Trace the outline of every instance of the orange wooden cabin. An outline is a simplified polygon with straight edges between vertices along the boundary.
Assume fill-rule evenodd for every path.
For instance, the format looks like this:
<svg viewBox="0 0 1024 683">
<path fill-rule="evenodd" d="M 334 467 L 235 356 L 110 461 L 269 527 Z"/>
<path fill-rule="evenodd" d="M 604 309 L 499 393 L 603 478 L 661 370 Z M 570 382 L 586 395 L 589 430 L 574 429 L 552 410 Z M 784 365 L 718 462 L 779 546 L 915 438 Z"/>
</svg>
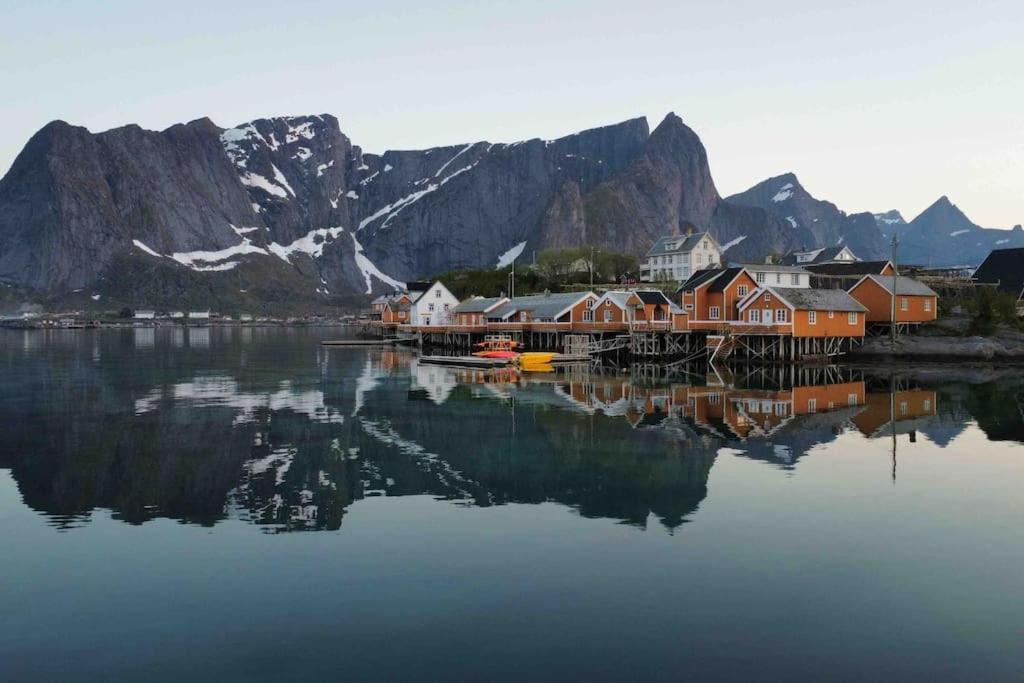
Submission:
<svg viewBox="0 0 1024 683">
<path fill-rule="evenodd" d="M 708 269 L 697 272 L 679 287 L 681 309 L 689 314 L 689 329 L 715 329 L 721 326 L 721 322 L 739 320 L 739 305 L 749 294 L 757 289 L 756 281 L 744 267 Z"/>
<path fill-rule="evenodd" d="M 849 290 L 850 295 L 867 308 L 867 323 L 892 323 L 892 316 L 894 284 L 896 301 L 896 323 L 917 324 L 934 320 L 937 316 L 937 303 L 938 295 L 926 285 L 914 279 L 905 276 L 875 275 L 866 275 Z"/>
<path fill-rule="evenodd" d="M 798 338 L 833 337 L 864 337 L 867 309 L 846 292 L 838 289 L 765 288 L 751 295 L 740 306 L 741 319 L 745 325 L 737 326 L 735 330 L 752 333 L 761 329 L 767 333 L 789 334 Z"/>
</svg>

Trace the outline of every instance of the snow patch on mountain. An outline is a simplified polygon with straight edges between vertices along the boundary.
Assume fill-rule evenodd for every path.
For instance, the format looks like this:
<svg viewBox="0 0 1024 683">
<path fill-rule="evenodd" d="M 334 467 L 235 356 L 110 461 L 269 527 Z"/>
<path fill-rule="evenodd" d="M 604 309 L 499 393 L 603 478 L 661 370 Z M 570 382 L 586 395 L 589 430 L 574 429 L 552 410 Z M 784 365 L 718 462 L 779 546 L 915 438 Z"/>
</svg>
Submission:
<svg viewBox="0 0 1024 683">
<path fill-rule="evenodd" d="M 365 293 L 372 294 L 372 278 L 374 277 L 397 290 L 403 290 L 405 285 L 397 280 L 385 274 L 374 264 L 369 259 L 363 252 L 363 247 L 359 242 L 354 232 L 351 233 L 354 249 L 355 261 L 365 280 L 367 287 Z"/>
<path fill-rule="evenodd" d="M 146 253 L 156 257 L 162 258 L 163 256 L 154 250 L 150 248 L 139 240 L 133 239 L 132 241 L 134 246 L 139 249 Z"/>
<path fill-rule="evenodd" d="M 730 248 L 735 246 L 739 244 L 745 240 L 747 236 L 746 235 L 742 235 L 722 245 L 721 246 L 721 251 L 724 252 Z"/>
<path fill-rule="evenodd" d="M 792 184 L 788 184 L 782 188 L 772 197 L 771 201 L 777 203 L 784 201 L 792 197 L 793 193 L 791 189 Z"/>
<path fill-rule="evenodd" d="M 425 188 L 412 193 L 401 198 L 390 204 L 386 205 L 369 216 L 360 221 L 357 231 L 363 229 L 380 218 L 385 217 L 380 229 L 386 228 L 391 220 L 403 210 L 423 197 L 436 191 L 454 178 L 476 166 L 476 162 L 454 172 L 444 178 L 437 183 L 431 183 Z"/>
<path fill-rule="evenodd" d="M 794 217 L 792 216 L 788 216 L 787 215 L 786 220 L 790 223 L 791 227 L 795 228 L 798 227 L 798 223 Z"/>
<path fill-rule="evenodd" d="M 949 233 L 950 237 L 955 237 L 959 235 L 968 233 L 971 230 L 967 229 L 962 229 L 960 230 L 956 230 Z"/>
<path fill-rule="evenodd" d="M 315 258 L 322 256 L 325 245 L 336 238 L 346 230 L 342 227 L 334 227 L 332 228 L 316 229 L 299 238 L 287 245 L 281 245 L 275 242 L 268 245 L 269 251 L 287 262 L 294 253 L 303 253 Z"/>
<path fill-rule="evenodd" d="M 527 245 L 527 241 L 522 241 L 509 249 L 500 256 L 497 261 L 496 268 L 503 268 L 508 266 L 521 255 Z"/>
</svg>

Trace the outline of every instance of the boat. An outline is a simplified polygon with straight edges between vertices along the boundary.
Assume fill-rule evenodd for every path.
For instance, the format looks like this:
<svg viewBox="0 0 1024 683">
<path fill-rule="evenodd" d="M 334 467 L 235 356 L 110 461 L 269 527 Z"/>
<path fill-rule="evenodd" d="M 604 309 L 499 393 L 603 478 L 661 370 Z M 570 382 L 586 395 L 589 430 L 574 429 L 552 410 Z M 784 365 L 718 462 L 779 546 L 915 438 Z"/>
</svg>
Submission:
<svg viewBox="0 0 1024 683">
<path fill-rule="evenodd" d="M 519 355 L 519 360 L 522 365 L 546 364 L 550 364 L 551 360 L 555 357 L 556 353 L 552 352 L 524 352 Z"/>
</svg>

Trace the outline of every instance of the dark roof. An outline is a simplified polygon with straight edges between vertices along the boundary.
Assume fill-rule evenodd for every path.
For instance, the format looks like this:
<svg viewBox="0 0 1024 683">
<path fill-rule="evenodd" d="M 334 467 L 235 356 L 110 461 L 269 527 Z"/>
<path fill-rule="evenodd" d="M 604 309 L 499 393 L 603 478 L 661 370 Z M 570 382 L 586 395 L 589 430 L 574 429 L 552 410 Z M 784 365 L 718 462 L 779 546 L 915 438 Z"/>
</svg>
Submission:
<svg viewBox="0 0 1024 683">
<path fill-rule="evenodd" d="M 658 290 L 637 290 L 635 293 L 644 304 L 658 305 L 671 303 L 662 291 Z"/>
<path fill-rule="evenodd" d="M 710 238 L 710 233 L 706 232 L 703 232 L 685 236 L 676 235 L 674 236 L 665 236 L 658 239 L 646 254 L 647 257 L 664 254 L 673 253 L 688 252 L 692 250 L 700 240 L 706 236 Z M 675 249 L 670 249 L 666 248 L 668 244 L 676 244 Z"/>
<path fill-rule="evenodd" d="M 868 310 L 847 292 L 841 289 L 772 288 L 768 288 L 775 296 L 791 305 L 796 310 L 816 310 L 854 312 L 864 312 Z"/>
<path fill-rule="evenodd" d="M 875 261 L 844 262 L 809 264 L 803 267 L 807 270 L 816 274 L 842 276 L 855 276 L 871 274 L 881 274 L 884 269 L 891 262 L 887 260 Z"/>
<path fill-rule="evenodd" d="M 837 245 L 835 246 L 815 249 L 791 251 L 780 260 L 783 265 L 801 265 L 805 266 L 816 263 L 823 263 L 833 261 L 840 252 L 848 246 L 844 245 Z M 814 254 L 811 260 L 802 262 L 798 261 L 797 256 L 805 254 Z"/>
<path fill-rule="evenodd" d="M 703 284 L 712 280 L 723 272 L 725 269 L 717 268 L 710 268 L 695 271 L 688 279 L 677 288 L 676 293 L 686 290 L 691 290 Z"/>
<path fill-rule="evenodd" d="M 401 301 L 403 302 L 391 302 L 390 306 L 393 310 L 398 311 L 405 311 L 410 310 L 411 304 L 408 302 Z"/>
<path fill-rule="evenodd" d="M 741 267 L 734 267 L 724 269 L 721 276 L 714 280 L 708 288 L 708 292 L 722 292 L 744 269 Z"/>
<path fill-rule="evenodd" d="M 1019 298 L 1024 290 L 1024 248 L 1008 248 L 991 251 L 974 274 L 975 279 L 980 282 L 998 284 L 998 289 Z"/>
<path fill-rule="evenodd" d="M 937 296 L 936 292 L 921 282 L 912 278 L 904 276 L 895 276 L 870 274 L 864 277 L 873 281 L 882 287 L 891 294 L 893 290 L 894 279 L 895 280 L 896 295 Z"/>
</svg>

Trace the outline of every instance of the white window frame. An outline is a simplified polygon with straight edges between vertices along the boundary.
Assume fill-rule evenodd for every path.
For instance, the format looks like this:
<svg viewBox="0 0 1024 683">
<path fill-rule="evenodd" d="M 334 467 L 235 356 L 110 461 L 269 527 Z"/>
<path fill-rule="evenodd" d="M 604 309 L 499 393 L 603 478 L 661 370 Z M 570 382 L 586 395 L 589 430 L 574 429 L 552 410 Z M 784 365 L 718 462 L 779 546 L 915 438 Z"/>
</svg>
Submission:
<svg viewBox="0 0 1024 683">
<path fill-rule="evenodd" d="M 748 286 L 744 284 L 745 285 L 738 285 L 737 289 L 737 293 L 740 298 L 745 298 L 749 292 Z"/>
<path fill-rule="evenodd" d="M 721 310 L 719 306 L 709 306 L 709 320 L 720 320 L 721 316 Z"/>
<path fill-rule="evenodd" d="M 808 324 L 813 325 L 817 325 L 817 314 L 816 316 L 817 311 L 812 310 L 808 312 Z"/>
<path fill-rule="evenodd" d="M 748 321 L 753 324 L 760 324 L 760 310 L 755 308 L 751 308 L 748 312 Z"/>
<path fill-rule="evenodd" d="M 791 284 L 795 286 L 799 286 L 800 284 L 800 274 L 796 273 L 792 273 L 794 274 L 791 274 Z"/>
<path fill-rule="evenodd" d="M 900 311 L 909 311 L 909 301 L 908 297 L 901 297 L 900 306 Z"/>
<path fill-rule="evenodd" d="M 788 309 L 783 308 L 775 309 L 775 319 L 776 323 L 783 324 L 787 322 L 788 316 Z"/>
<path fill-rule="evenodd" d="M 852 325 L 856 325 L 857 323 L 857 313 L 855 312 L 849 312 L 848 315 L 848 324 Z"/>
<path fill-rule="evenodd" d="M 604 322 L 609 323 L 613 321 L 613 311 L 609 308 L 604 311 Z"/>
<path fill-rule="evenodd" d="M 931 298 L 926 297 L 924 300 L 924 311 L 927 312 L 931 312 L 932 308 Z"/>
<path fill-rule="evenodd" d="M 817 405 L 816 398 L 810 398 L 807 403 L 807 407 L 808 413 L 817 413 Z"/>
<path fill-rule="evenodd" d="M 764 283 L 765 281 L 765 273 L 763 272 L 757 272 L 755 275 L 755 279 L 757 283 Z"/>
<path fill-rule="evenodd" d="M 587 309 L 582 312 L 582 318 L 583 322 L 594 322 L 595 318 L 594 317 L 594 310 L 590 308 Z"/>
<path fill-rule="evenodd" d="M 834 317 L 834 311 L 830 311 L 832 310 L 828 311 L 828 317 L 829 319 L 833 319 Z"/>
</svg>

